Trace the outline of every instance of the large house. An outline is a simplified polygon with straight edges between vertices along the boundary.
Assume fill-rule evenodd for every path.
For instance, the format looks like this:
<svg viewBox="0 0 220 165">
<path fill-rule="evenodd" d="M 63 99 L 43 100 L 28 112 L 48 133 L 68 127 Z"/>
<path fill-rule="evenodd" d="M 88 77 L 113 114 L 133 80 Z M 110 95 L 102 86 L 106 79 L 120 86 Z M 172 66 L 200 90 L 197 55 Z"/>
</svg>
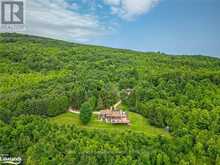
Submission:
<svg viewBox="0 0 220 165">
<path fill-rule="evenodd" d="M 121 101 L 119 102 L 109 109 L 107 109 L 100 111 L 99 118 L 102 122 L 103 121 L 107 123 L 118 124 L 129 124 L 130 122 L 128 118 L 128 116 L 127 112 L 124 112 L 120 110 L 116 110 L 118 109 L 116 108 L 121 102 Z"/>
<path fill-rule="evenodd" d="M 129 124 L 130 122 L 128 118 L 128 114 L 127 113 L 120 110 L 117 110 L 108 109 L 100 111 L 99 119 L 107 123 L 118 124 Z"/>
</svg>

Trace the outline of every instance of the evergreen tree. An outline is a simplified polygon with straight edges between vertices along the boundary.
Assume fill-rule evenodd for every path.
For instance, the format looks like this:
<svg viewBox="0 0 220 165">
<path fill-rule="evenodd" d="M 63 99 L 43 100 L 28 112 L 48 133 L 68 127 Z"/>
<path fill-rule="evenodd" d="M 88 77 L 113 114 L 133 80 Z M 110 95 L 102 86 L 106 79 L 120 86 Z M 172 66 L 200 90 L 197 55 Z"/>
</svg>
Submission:
<svg viewBox="0 0 220 165">
<path fill-rule="evenodd" d="M 93 112 L 92 106 L 89 102 L 85 102 L 81 105 L 80 110 L 80 119 L 83 124 L 88 124 L 90 121 L 92 117 L 92 110 Z"/>
</svg>

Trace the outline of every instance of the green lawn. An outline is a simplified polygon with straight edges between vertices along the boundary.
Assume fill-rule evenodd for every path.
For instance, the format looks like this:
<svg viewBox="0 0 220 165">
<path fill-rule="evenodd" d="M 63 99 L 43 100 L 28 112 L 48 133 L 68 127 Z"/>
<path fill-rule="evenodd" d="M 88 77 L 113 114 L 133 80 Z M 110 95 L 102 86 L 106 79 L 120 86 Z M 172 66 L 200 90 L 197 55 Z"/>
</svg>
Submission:
<svg viewBox="0 0 220 165">
<path fill-rule="evenodd" d="M 109 131 L 113 131 L 132 130 L 138 132 L 142 132 L 149 136 L 153 136 L 162 135 L 167 137 L 171 137 L 170 134 L 163 129 L 154 127 L 150 125 L 147 119 L 137 113 L 129 112 L 129 119 L 131 123 L 131 125 L 130 126 L 124 125 L 114 125 L 105 123 L 98 120 L 96 115 L 93 115 L 92 120 L 89 124 L 85 126 L 86 125 L 81 124 L 80 120 L 79 119 L 79 114 L 75 114 L 68 112 L 52 118 L 50 118 L 50 122 L 53 123 L 55 123 L 61 125 L 74 125 L 74 124 L 84 128 L 101 129 L 108 129 Z"/>
</svg>

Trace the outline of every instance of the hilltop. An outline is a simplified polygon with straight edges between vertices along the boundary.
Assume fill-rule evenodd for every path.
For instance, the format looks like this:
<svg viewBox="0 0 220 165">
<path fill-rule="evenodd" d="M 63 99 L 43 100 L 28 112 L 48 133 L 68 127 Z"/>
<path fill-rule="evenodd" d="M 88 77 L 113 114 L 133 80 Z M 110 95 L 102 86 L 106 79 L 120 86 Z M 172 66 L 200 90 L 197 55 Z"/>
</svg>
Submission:
<svg viewBox="0 0 220 165">
<path fill-rule="evenodd" d="M 147 136 L 149 137 L 164 136 L 168 138 L 170 138 L 170 134 L 163 129 L 151 126 L 147 120 L 147 119 L 140 115 L 133 112 L 130 112 L 129 115 L 129 119 L 131 120 L 131 124 L 130 126 L 124 125 L 113 125 L 109 123 L 105 123 L 101 121 L 99 121 L 97 115 L 93 115 L 92 121 L 87 125 L 83 125 L 80 121 L 79 119 L 79 115 L 68 112 L 57 116 L 50 119 L 50 122 L 53 123 L 60 125 L 75 125 L 79 126 L 83 128 L 90 129 L 99 129 L 114 132 L 122 131 L 121 132 L 130 130 L 136 132 L 143 133 Z"/>
</svg>

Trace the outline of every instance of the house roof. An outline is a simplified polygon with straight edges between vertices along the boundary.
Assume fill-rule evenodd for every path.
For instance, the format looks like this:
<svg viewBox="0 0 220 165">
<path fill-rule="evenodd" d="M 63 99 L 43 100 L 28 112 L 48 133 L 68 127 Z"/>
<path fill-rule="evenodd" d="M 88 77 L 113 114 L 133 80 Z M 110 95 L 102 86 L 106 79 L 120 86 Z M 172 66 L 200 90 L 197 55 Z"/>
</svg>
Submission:
<svg viewBox="0 0 220 165">
<path fill-rule="evenodd" d="M 127 117 L 127 114 L 125 112 L 118 110 L 113 110 L 108 109 L 100 111 L 100 114 L 104 115 L 104 114 L 110 117 Z"/>
</svg>

